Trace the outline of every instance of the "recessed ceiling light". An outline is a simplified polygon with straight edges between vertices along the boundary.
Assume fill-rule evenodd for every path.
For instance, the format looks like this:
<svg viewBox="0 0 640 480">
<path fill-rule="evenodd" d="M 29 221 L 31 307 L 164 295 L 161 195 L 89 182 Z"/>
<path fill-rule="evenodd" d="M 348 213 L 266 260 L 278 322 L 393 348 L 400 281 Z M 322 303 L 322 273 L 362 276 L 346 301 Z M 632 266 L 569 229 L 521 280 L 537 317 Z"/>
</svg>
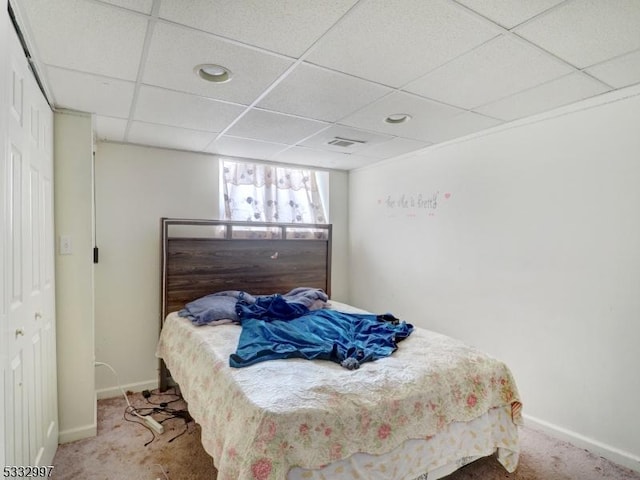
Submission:
<svg viewBox="0 0 640 480">
<path fill-rule="evenodd" d="M 392 114 L 386 117 L 384 121 L 387 123 L 394 124 L 398 124 L 405 123 L 411 119 L 411 115 L 402 113 L 397 113 L 399 114 Z"/>
<path fill-rule="evenodd" d="M 224 83 L 230 81 L 232 77 L 231 71 L 225 67 L 215 64 L 201 64 L 194 67 L 194 72 L 201 78 L 207 81 L 215 83 Z"/>
</svg>

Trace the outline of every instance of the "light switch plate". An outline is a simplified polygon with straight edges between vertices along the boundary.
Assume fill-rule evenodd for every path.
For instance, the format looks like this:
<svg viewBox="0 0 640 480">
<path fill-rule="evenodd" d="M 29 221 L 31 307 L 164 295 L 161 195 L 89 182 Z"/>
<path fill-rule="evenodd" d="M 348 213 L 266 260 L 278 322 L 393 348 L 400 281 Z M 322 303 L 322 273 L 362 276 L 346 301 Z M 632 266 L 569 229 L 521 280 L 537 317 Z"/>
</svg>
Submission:
<svg viewBox="0 0 640 480">
<path fill-rule="evenodd" d="M 71 255 L 73 252 L 72 241 L 71 236 L 67 235 L 61 235 L 59 238 L 59 254 L 62 255 Z"/>
</svg>

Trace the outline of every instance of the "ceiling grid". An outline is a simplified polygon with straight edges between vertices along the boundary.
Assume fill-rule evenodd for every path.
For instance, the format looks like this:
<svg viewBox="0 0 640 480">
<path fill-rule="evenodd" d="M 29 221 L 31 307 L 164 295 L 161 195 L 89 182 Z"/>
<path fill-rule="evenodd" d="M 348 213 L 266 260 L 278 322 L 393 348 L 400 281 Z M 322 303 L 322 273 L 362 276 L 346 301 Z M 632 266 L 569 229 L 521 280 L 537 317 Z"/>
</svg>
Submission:
<svg viewBox="0 0 640 480">
<path fill-rule="evenodd" d="M 271 0 L 10 0 L 49 98 L 57 108 L 80 110 L 95 114 L 97 139 L 344 170 L 353 169 L 640 83 L 640 3 L 636 0 L 536 0 L 298 0 L 294 3 Z M 231 71 L 230 81 L 208 83 L 193 70 L 201 64 L 218 64 Z M 387 117 L 405 114 L 408 121 L 392 122 Z M 355 142 L 334 142 L 335 138 L 346 138 Z"/>
</svg>

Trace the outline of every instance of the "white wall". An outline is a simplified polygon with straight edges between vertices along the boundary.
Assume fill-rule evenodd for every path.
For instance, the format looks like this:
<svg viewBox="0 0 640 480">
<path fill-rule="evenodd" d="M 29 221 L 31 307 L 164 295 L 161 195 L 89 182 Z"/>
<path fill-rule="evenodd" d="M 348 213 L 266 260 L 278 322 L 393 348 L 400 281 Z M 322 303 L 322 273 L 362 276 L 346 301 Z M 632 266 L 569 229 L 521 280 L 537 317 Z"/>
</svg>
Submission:
<svg viewBox="0 0 640 480">
<path fill-rule="evenodd" d="M 637 346 L 640 332 L 640 88 L 636 87 L 518 124 L 429 149 L 415 155 L 352 172 L 350 179 L 351 302 L 376 312 L 391 311 L 409 322 L 463 339 L 506 361 L 516 377 L 529 423 L 545 428 L 635 469 L 640 469 L 640 417 L 636 411 L 640 392 L 640 350 Z M 436 204 L 424 201 L 436 194 Z"/>
<path fill-rule="evenodd" d="M 72 255 L 56 255 L 55 267 L 57 335 L 59 437 L 61 443 L 96 435 L 96 406 L 94 364 L 94 296 L 92 250 L 93 243 L 92 180 L 92 120 L 90 115 L 67 112 L 59 112 L 54 115 L 55 234 L 57 240 L 62 234 L 72 239 Z"/>
<path fill-rule="evenodd" d="M 98 143 L 96 159 L 97 240 L 101 258 L 96 268 L 96 360 L 110 364 L 118 372 L 120 383 L 133 390 L 156 387 L 158 362 L 155 356 L 155 347 L 159 335 L 160 297 L 160 237 L 160 217 L 205 218 L 218 218 L 218 161 L 215 156 L 152 148 L 110 143 Z M 330 177 L 331 191 L 331 212 L 334 225 L 334 252 L 333 285 L 334 298 L 346 299 L 348 294 L 346 217 L 347 187 L 346 173 L 332 172 Z M 99 397 L 107 397 L 119 394 L 112 373 L 106 369 L 96 371 L 96 385 Z"/>
<path fill-rule="evenodd" d="M 348 243 L 349 239 L 348 222 L 348 182 L 349 176 L 346 172 L 330 171 L 330 192 L 329 196 L 330 210 L 330 223 L 332 223 L 332 241 L 331 284 L 332 289 L 331 294 L 331 298 L 337 301 L 348 302 L 350 294 L 350 278 L 348 256 Z"/>
</svg>

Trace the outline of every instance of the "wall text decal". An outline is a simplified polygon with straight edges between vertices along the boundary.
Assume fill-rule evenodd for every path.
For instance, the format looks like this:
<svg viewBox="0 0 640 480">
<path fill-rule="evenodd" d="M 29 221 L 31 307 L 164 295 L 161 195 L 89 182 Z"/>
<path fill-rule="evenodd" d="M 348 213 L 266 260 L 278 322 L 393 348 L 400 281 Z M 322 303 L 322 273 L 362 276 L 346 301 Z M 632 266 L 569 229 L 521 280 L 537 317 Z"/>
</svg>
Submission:
<svg viewBox="0 0 640 480">
<path fill-rule="evenodd" d="M 384 206 L 390 212 L 391 216 L 396 216 L 391 212 L 398 211 L 404 211 L 408 217 L 414 217 L 423 212 L 430 216 L 434 216 L 436 211 L 441 204 L 440 191 L 430 194 L 420 193 L 407 193 L 389 194 L 384 198 L 378 198 L 378 205 Z M 443 194 L 444 200 L 449 200 L 452 195 L 449 191 Z"/>
</svg>

